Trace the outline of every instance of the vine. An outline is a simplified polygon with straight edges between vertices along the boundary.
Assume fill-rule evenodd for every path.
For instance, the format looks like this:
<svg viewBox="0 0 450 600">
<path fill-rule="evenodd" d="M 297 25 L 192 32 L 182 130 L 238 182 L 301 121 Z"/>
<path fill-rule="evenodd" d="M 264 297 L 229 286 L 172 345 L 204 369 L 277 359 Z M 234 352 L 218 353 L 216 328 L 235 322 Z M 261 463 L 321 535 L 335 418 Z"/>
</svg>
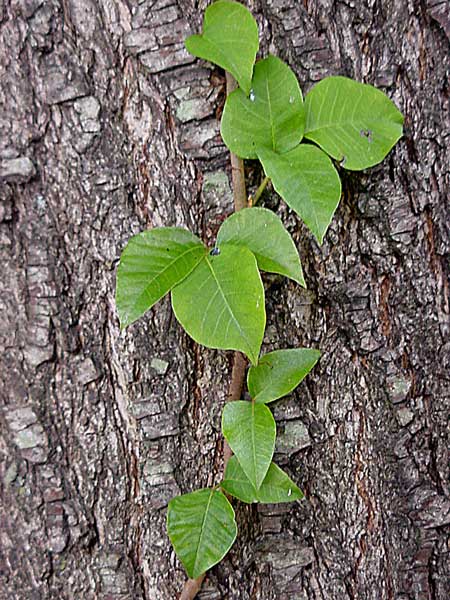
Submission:
<svg viewBox="0 0 450 600">
<path fill-rule="evenodd" d="M 238 2 L 219 0 L 206 9 L 202 34 L 188 37 L 185 47 L 194 55 L 216 64 L 227 72 L 227 97 L 221 121 L 221 135 L 231 154 L 235 211 L 220 227 L 214 248 L 207 248 L 193 233 L 178 227 L 154 228 L 131 238 L 122 254 L 117 273 L 116 302 L 122 328 L 128 327 L 170 291 L 173 311 L 179 323 L 196 342 L 211 348 L 236 351 L 228 399 L 222 414 L 222 431 L 228 446 L 224 451 L 224 477 L 216 488 L 199 490 L 173 498 L 168 505 L 167 527 L 170 540 L 189 577 L 181 598 L 194 598 L 206 571 L 225 557 L 238 535 L 234 512 L 227 495 L 246 503 L 290 502 L 303 498 L 301 490 L 272 460 L 275 448 L 276 424 L 268 404 L 290 393 L 318 362 L 320 351 L 306 348 L 282 349 L 259 356 L 266 323 L 264 291 L 260 270 L 281 274 L 306 287 L 297 247 L 278 216 L 266 208 L 256 206 L 268 182 L 304 222 L 321 245 L 341 197 L 341 183 L 333 160 L 346 170 L 360 170 L 380 163 L 402 135 L 403 117 L 390 99 L 374 87 L 342 77 L 329 77 L 316 84 L 304 99 L 296 77 L 288 65 L 271 55 L 255 63 L 259 46 L 257 25 L 250 12 Z M 259 159 L 266 176 L 247 207 L 243 159 Z M 252 362 L 247 374 L 247 387 L 252 401 L 241 400 L 246 364 L 243 354 Z"/>
</svg>

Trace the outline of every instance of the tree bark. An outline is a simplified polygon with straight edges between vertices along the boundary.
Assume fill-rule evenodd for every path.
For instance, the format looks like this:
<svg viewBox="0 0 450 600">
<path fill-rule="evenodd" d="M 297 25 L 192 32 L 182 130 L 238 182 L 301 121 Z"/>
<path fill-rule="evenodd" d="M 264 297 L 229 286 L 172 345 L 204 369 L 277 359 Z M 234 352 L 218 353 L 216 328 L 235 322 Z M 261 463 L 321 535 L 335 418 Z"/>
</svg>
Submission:
<svg viewBox="0 0 450 600">
<path fill-rule="evenodd" d="M 225 74 L 185 52 L 184 37 L 200 29 L 205 3 L 183 0 L 0 0 L 0 349 L 2 495 L 0 599 L 121 599 L 164 600 L 178 596 L 186 578 L 164 532 L 166 505 L 172 496 L 219 483 L 223 460 L 220 418 L 231 373 L 231 354 L 199 347 L 180 330 L 166 299 L 125 332 L 120 334 L 114 299 L 115 268 L 128 237 L 146 228 L 167 225 L 186 226 L 212 245 L 220 223 L 232 210 L 230 157 L 218 133 L 225 92 Z M 342 172 L 344 196 L 321 249 L 300 221 L 273 193 L 265 192 L 262 202 L 280 213 L 300 249 L 308 290 L 277 276 L 266 276 L 268 325 L 263 350 L 301 346 L 319 347 L 323 353 L 320 363 L 295 393 L 274 405 L 279 434 L 275 460 L 302 486 L 307 499 L 292 505 L 236 506 L 240 538 L 225 560 L 206 575 L 200 599 L 448 600 L 449 594 L 449 372 L 450 362 L 448 270 L 450 235 L 445 203 L 448 180 L 450 10 L 445 2 L 409 0 L 320 1 L 258 0 L 247 3 L 260 24 L 261 54 L 276 53 L 297 72 L 304 94 L 324 76 L 341 74 L 381 87 L 405 113 L 405 136 L 382 165 L 363 173 Z M 260 183 L 261 169 L 253 162 L 246 165 L 250 194 Z"/>
</svg>

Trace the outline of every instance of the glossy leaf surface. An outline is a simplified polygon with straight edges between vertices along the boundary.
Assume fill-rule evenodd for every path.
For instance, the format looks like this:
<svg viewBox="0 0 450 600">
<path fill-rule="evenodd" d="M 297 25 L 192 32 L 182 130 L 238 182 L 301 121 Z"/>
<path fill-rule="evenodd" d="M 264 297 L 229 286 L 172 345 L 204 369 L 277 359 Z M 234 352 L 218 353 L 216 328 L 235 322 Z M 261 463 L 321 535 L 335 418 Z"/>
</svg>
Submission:
<svg viewBox="0 0 450 600">
<path fill-rule="evenodd" d="M 221 560 L 229 550 L 234 542 L 237 532 L 233 508 L 223 493 L 208 489 L 203 489 L 194 492 L 173 498 L 169 503 L 167 517 L 167 529 L 170 540 L 189 577 L 195 579 Z"/>
<path fill-rule="evenodd" d="M 271 412 L 266 405 L 243 401 L 234 401 L 226 404 L 223 411 L 222 420 L 222 431 L 238 461 L 249 480 L 255 488 L 259 489 L 265 477 L 271 462 L 275 446 L 276 424 Z"/>
<path fill-rule="evenodd" d="M 217 245 L 220 249 L 221 243 L 230 243 L 247 247 L 255 255 L 259 268 L 264 271 L 278 273 L 289 277 L 301 285 L 305 286 L 301 264 L 297 249 L 290 235 L 277 215 L 271 211 L 264 208 L 255 207 L 243 209 L 233 214 L 225 220 L 219 230 L 217 238 Z"/>
<path fill-rule="evenodd" d="M 259 150 L 259 157 L 263 165 L 266 175 L 272 179 L 272 184 L 277 192 L 293 210 L 297 213 L 312 232 L 320 244 L 330 223 L 335 210 L 339 202 L 341 191 L 341 184 L 339 176 L 331 161 L 326 154 L 316 147 L 308 144 L 302 144 L 287 153 L 280 155 L 268 150 Z"/>
<path fill-rule="evenodd" d="M 329 77 L 316 84 L 308 94 L 305 101 L 306 113 L 305 137 L 315 142 L 332 157 L 341 162 L 341 166 L 350 170 L 360 170 L 377 164 L 382 161 L 402 135 L 403 116 L 392 101 L 384 93 L 370 85 L 360 83 L 344 77 Z"/>
<path fill-rule="evenodd" d="M 320 357 L 320 351 L 314 349 L 298 348 L 273 351 L 262 356 L 259 361 L 257 366 L 250 367 L 247 377 L 248 388 L 251 396 L 257 403 L 267 403 L 278 399 L 290 393 L 304 378 L 312 369 Z"/>
<path fill-rule="evenodd" d="M 232 74 L 246 94 L 250 93 L 252 74 L 257 51 L 259 46 L 258 31 L 257 25 L 252 15 L 242 4 L 225 0 L 221 0 L 212 4 L 206 9 L 204 18 L 203 31 L 202 35 L 192 35 L 186 39 L 185 44 L 188 51 L 195 56 L 202 58 L 218 65 Z"/>
<path fill-rule="evenodd" d="M 255 257 L 247 248 L 228 244 L 222 244 L 217 255 L 207 254 L 187 278 L 172 290 L 172 305 L 177 319 L 190 336 L 199 343 L 212 348 L 238 350 L 244 352 L 252 362 L 256 364 L 263 337 L 265 324 L 264 290 Z"/>
<path fill-rule="evenodd" d="M 294 148 L 302 140 L 305 122 L 305 114 L 302 96 L 296 76 L 288 65 L 275 56 L 270 56 L 255 65 L 251 91 L 248 97 L 242 90 L 238 89 L 228 96 L 221 121 L 221 134 L 225 143 L 231 151 L 243 158 L 257 158 L 258 149 L 265 148 L 282 153 Z"/>
<path fill-rule="evenodd" d="M 226 492 L 244 502 L 249 503 L 259 502 L 264 503 L 273 503 L 290 502 L 301 499 L 304 497 L 301 491 L 285 472 L 272 462 L 263 481 L 259 490 L 256 489 L 246 476 L 236 457 L 232 456 L 228 462 L 224 480 L 221 486 Z"/>
<path fill-rule="evenodd" d="M 121 256 L 117 272 L 116 303 L 122 328 L 129 325 L 141 316 L 177 284 L 181 281 L 192 271 L 205 255 L 207 251 L 200 240 L 187 230 L 174 227 L 166 227 L 145 231 L 131 238 Z"/>
</svg>

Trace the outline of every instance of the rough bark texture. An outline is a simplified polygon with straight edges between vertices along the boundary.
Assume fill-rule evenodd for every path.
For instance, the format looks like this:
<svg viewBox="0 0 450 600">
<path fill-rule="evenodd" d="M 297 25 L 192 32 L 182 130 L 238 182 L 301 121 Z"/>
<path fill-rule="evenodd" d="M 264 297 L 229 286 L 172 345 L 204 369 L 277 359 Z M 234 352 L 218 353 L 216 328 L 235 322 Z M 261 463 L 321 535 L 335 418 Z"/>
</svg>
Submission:
<svg viewBox="0 0 450 600">
<path fill-rule="evenodd" d="M 170 496 L 217 483 L 223 465 L 219 421 L 231 371 L 231 354 L 198 347 L 179 329 L 166 300 L 121 335 L 114 304 L 114 278 L 118 257 L 128 238 L 147 226 L 184 225 L 212 243 L 218 225 L 232 209 L 229 156 L 219 137 L 219 119 L 224 97 L 225 74 L 187 55 L 182 42 L 188 33 L 199 30 L 205 3 L 185 0 L 0 0 L 0 241 L 1 295 L 0 345 L 2 494 L 0 599 L 165 599 L 176 598 L 186 578 L 165 536 L 165 509 Z M 449 11 L 447 2 L 416 0 L 256 0 L 248 3 L 260 25 L 262 54 L 272 51 L 287 61 L 298 74 L 304 92 L 325 75 L 342 74 L 377 85 L 392 97 L 406 116 L 405 137 L 382 165 L 363 174 L 343 173 L 344 197 L 322 248 L 277 197 L 265 192 L 264 203 L 278 210 L 298 243 L 309 291 L 279 277 L 266 277 L 268 321 L 264 350 L 302 345 L 322 348 L 323 357 L 304 385 L 274 408 L 279 431 L 276 459 L 300 484 L 308 499 L 294 505 L 237 507 L 240 539 L 223 563 L 208 573 L 199 599 L 445 600 L 449 599 L 449 370 L 450 364 L 448 280 L 449 224 L 445 204 L 449 175 Z M 247 165 L 251 192 L 259 182 L 260 171 L 254 163 Z"/>
</svg>

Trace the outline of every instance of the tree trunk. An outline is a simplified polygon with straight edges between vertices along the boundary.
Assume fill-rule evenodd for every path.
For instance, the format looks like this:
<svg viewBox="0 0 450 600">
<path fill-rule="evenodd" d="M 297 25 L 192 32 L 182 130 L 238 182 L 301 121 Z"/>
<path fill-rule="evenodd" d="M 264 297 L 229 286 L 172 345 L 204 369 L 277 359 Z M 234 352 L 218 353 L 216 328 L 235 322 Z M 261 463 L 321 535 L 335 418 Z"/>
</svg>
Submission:
<svg viewBox="0 0 450 600">
<path fill-rule="evenodd" d="M 119 255 L 129 237 L 145 228 L 166 225 L 186 226 L 212 244 L 219 224 L 232 209 L 229 156 L 218 133 L 225 86 L 224 72 L 192 58 L 183 47 L 185 36 L 200 29 L 206 2 L 181 0 L 0 0 L 0 237 L 1 285 L 0 358 L 2 453 L 1 599 L 130 599 L 165 600 L 177 597 L 186 578 L 164 532 L 166 505 L 171 496 L 218 483 L 222 465 L 220 418 L 231 370 L 231 354 L 200 348 L 181 331 L 166 299 L 125 332 L 120 334 L 114 300 L 115 272 Z M 282 216 L 300 248 L 308 290 L 277 276 L 266 277 L 268 324 L 263 350 L 310 345 L 324 352 L 319 365 L 294 394 L 273 406 L 280 434 L 275 459 L 303 488 L 307 500 L 289 505 L 236 506 L 240 538 L 225 560 L 207 574 L 200 599 L 447 600 L 450 596 L 448 418 L 450 352 L 448 282 L 449 223 L 445 205 L 448 170 L 450 15 L 446 2 L 418 0 L 302 0 L 256 0 L 248 3 L 260 26 L 262 56 L 271 51 L 287 61 L 297 74 L 304 92 L 325 75 L 342 74 L 383 88 L 406 116 L 405 136 L 381 166 L 362 173 L 343 172 L 343 199 L 321 249 L 295 215 L 274 194 L 266 193 L 263 201 Z M 251 192 L 259 182 L 260 167 L 251 162 L 246 167 Z"/>
</svg>

